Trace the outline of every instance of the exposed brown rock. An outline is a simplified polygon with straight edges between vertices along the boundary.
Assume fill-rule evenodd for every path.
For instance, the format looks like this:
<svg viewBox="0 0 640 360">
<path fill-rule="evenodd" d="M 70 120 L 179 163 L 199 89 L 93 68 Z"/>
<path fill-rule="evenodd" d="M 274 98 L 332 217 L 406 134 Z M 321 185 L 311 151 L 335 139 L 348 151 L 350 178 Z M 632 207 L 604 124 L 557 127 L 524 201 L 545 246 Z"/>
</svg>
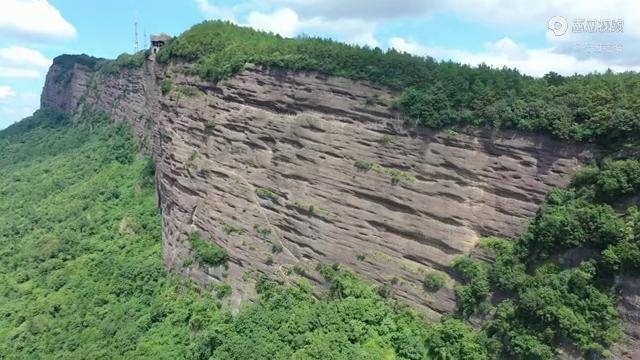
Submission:
<svg viewBox="0 0 640 360">
<path fill-rule="evenodd" d="M 66 111 L 72 111 L 76 109 L 81 99 L 87 88 L 87 83 L 92 73 L 91 69 L 84 65 L 75 62 L 70 70 L 58 65 L 51 66 L 47 74 L 44 87 L 41 96 L 41 105 L 44 107 L 56 108 Z"/>
<path fill-rule="evenodd" d="M 631 360 L 640 359 L 640 279 L 636 276 L 618 276 L 615 287 L 620 297 L 618 305 L 618 310 L 620 313 L 622 324 L 622 339 L 613 349 L 615 359 L 627 359 Z"/>
<path fill-rule="evenodd" d="M 437 293 L 425 292 L 421 284 L 425 273 L 434 269 L 449 274 L 448 264 L 454 256 L 469 252 L 483 235 L 516 236 L 534 215 L 546 192 L 553 186 L 565 186 L 578 166 L 591 156 L 589 147 L 557 141 L 542 135 L 525 135 L 512 132 L 467 129 L 445 132 L 420 131 L 406 127 L 390 107 L 393 95 L 389 90 L 367 83 L 309 73 L 300 73 L 252 68 L 217 86 L 178 74 L 176 67 L 161 67 L 150 62 L 143 69 L 106 77 L 78 71 L 68 93 L 62 95 L 48 78 L 42 105 L 81 111 L 88 107 L 108 112 L 118 120 L 128 122 L 156 158 L 159 199 L 163 214 L 165 265 L 203 284 L 220 280 L 233 284 L 233 305 L 255 297 L 252 284 L 245 281 L 244 272 L 261 271 L 286 280 L 302 273 L 313 281 L 321 281 L 313 269 L 318 262 L 345 264 L 374 282 L 391 286 L 395 296 L 421 308 L 431 319 L 454 309 L 453 279 Z M 186 266 L 193 255 L 186 238 L 190 231 L 198 231 L 227 249 L 231 258 L 228 268 L 203 268 L 196 263 Z M 172 78 L 175 90 L 162 97 L 158 85 L 163 78 Z M 246 230 L 244 234 L 225 234 L 225 224 Z M 358 160 L 376 164 L 367 172 L 354 166 Z M 185 86 L 199 89 L 193 97 L 184 94 Z M 96 88 L 86 87 L 89 77 L 95 77 Z"/>
</svg>

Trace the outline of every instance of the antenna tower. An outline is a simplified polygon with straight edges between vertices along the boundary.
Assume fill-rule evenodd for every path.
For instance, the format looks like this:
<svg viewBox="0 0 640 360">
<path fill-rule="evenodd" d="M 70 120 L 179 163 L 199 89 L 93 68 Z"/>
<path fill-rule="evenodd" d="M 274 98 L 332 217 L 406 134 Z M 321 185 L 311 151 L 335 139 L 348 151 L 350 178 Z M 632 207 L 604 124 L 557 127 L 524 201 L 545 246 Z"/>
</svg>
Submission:
<svg viewBox="0 0 640 360">
<path fill-rule="evenodd" d="M 138 26 L 137 15 L 136 18 L 134 20 L 134 52 L 136 52 L 139 50 L 138 33 Z"/>
</svg>

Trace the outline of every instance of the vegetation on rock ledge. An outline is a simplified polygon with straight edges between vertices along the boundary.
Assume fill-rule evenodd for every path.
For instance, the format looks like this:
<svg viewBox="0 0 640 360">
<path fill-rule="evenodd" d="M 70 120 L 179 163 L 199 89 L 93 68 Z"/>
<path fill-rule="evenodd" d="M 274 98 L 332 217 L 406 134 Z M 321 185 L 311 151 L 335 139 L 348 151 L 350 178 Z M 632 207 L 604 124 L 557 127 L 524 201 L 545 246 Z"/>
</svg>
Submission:
<svg viewBox="0 0 640 360">
<path fill-rule="evenodd" d="M 570 189 L 556 189 L 550 192 L 535 218 L 522 236 L 516 241 L 493 238 L 484 240 L 482 246 L 493 250 L 497 258 L 491 264 L 465 257 L 458 258 L 452 266 L 465 280 L 465 284 L 456 289 L 460 302 L 460 313 L 465 317 L 480 315 L 487 317 L 483 330 L 487 335 L 495 353 L 504 358 L 548 359 L 553 357 L 561 344 L 571 343 L 577 349 L 589 355 L 609 356 L 609 346 L 619 339 L 620 331 L 615 295 L 611 292 L 616 274 L 640 274 L 640 211 L 634 206 L 630 206 L 624 211 L 620 210 L 637 192 L 639 161 L 629 160 L 605 160 L 598 166 L 587 167 L 577 174 Z M 495 299 L 491 298 L 491 293 L 500 295 Z"/>
<path fill-rule="evenodd" d="M 188 240 L 192 247 L 198 259 L 204 263 L 211 266 L 217 266 L 226 264 L 228 260 L 228 254 L 225 249 L 209 241 L 202 238 L 201 234 L 197 232 L 193 232 L 189 235 Z"/>
<path fill-rule="evenodd" d="M 633 137 L 640 129 L 640 75 L 634 72 L 563 76 L 551 72 L 540 79 L 520 74 L 516 69 L 497 69 L 484 65 L 473 67 L 451 62 L 438 62 L 433 59 L 414 56 L 396 51 L 348 45 L 325 39 L 305 37 L 290 39 L 219 21 L 206 21 L 193 27 L 168 43 L 158 54 L 157 61 L 166 63 L 174 59 L 196 62 L 195 69 L 199 77 L 216 82 L 238 73 L 251 64 L 295 70 L 312 71 L 359 80 L 367 80 L 385 85 L 400 92 L 396 106 L 416 124 L 433 128 L 472 125 L 549 133 L 561 138 L 582 141 L 599 141 L 604 144 Z"/>
</svg>

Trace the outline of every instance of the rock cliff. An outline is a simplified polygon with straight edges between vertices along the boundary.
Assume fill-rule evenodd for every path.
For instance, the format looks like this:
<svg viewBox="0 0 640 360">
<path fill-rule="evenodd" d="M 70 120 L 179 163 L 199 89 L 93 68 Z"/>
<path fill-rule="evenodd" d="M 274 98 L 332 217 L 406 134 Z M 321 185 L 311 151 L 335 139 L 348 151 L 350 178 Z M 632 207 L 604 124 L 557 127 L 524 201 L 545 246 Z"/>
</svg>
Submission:
<svg viewBox="0 0 640 360">
<path fill-rule="evenodd" d="M 42 96 L 42 106 L 77 112 L 100 110 L 130 124 L 146 150 L 155 155 L 159 200 L 163 221 L 164 254 L 166 266 L 203 284 L 223 281 L 233 285 L 232 305 L 255 298 L 248 274 L 257 270 L 286 281 L 301 276 L 322 283 L 314 269 L 317 262 L 345 264 L 375 283 L 388 286 L 394 296 L 415 305 L 433 319 L 455 307 L 453 287 L 455 276 L 447 266 L 454 256 L 469 252 L 481 237 L 495 235 L 514 237 L 522 231 L 551 186 L 565 186 L 579 165 L 592 156 L 590 147 L 557 141 L 541 135 L 527 135 L 510 132 L 467 129 L 433 132 L 408 127 L 391 108 L 393 92 L 373 84 L 308 73 L 249 67 L 235 77 L 216 85 L 185 75 L 188 64 L 159 65 L 150 60 L 140 69 L 126 69 L 111 75 L 97 73 L 87 66 L 75 65 L 71 70 L 52 65 Z M 194 230 L 227 249 L 231 258 L 228 267 L 204 267 L 194 261 L 187 235 Z M 449 275 L 446 286 L 436 292 L 425 292 L 421 282 L 428 271 L 440 271 Z"/>
</svg>

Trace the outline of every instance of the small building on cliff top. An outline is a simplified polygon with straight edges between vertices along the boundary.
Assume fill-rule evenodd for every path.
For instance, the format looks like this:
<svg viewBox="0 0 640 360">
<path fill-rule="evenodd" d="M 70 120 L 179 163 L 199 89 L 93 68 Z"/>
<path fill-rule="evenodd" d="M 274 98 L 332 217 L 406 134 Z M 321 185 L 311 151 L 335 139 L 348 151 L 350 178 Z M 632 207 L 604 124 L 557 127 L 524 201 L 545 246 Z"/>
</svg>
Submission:
<svg viewBox="0 0 640 360">
<path fill-rule="evenodd" d="M 158 35 L 151 34 L 150 38 L 151 42 L 151 49 L 153 54 L 156 54 L 162 46 L 163 46 L 172 38 L 169 34 L 162 33 Z"/>
</svg>

